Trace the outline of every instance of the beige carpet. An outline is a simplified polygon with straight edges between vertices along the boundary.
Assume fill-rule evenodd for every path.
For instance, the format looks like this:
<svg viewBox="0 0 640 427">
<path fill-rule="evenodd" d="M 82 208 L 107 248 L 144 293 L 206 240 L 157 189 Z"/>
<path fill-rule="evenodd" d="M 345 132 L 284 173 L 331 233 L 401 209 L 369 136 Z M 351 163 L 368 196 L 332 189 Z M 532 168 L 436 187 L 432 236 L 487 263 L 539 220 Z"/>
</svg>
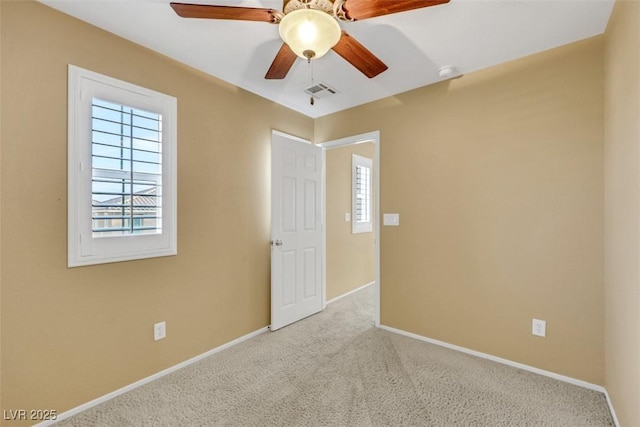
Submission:
<svg viewBox="0 0 640 427">
<path fill-rule="evenodd" d="M 373 289 L 369 287 L 331 304 L 324 312 L 278 331 L 266 333 L 59 423 L 63 426 L 397 426 L 613 426 L 604 395 L 600 393 L 377 329 L 373 325 Z"/>
</svg>

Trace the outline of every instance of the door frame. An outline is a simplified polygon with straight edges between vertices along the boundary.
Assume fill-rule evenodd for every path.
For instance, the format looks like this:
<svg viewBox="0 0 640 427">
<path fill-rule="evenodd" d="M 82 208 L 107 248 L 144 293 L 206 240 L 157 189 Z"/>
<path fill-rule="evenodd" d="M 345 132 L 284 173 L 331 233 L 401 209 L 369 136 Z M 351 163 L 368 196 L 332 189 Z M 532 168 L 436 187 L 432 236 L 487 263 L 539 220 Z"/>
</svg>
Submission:
<svg viewBox="0 0 640 427">
<path fill-rule="evenodd" d="M 323 304 L 323 311 L 326 307 L 326 271 L 327 267 L 326 258 L 326 150 L 339 147 L 364 143 L 374 143 L 373 176 L 375 201 L 374 206 L 374 230 L 375 234 L 374 263 L 375 315 L 375 326 L 380 327 L 380 231 L 381 227 L 380 220 L 381 216 L 380 207 L 380 130 L 370 132 L 316 144 L 323 149 L 322 154 L 322 214 L 321 223 L 322 221 L 323 247 L 322 261 L 323 267 L 322 284 L 323 294 L 322 298 Z"/>
</svg>

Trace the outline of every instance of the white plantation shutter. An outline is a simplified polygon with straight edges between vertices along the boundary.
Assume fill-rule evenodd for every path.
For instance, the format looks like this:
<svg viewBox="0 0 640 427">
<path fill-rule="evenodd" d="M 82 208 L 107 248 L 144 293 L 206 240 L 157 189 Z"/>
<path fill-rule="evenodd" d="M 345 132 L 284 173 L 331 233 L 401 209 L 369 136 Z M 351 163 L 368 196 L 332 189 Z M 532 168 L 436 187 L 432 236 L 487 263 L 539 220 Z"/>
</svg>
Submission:
<svg viewBox="0 0 640 427">
<path fill-rule="evenodd" d="M 172 255 L 177 253 L 176 155 L 177 123 L 177 100 L 173 97 L 73 66 L 69 66 L 68 219 L 68 267 Z"/>
<path fill-rule="evenodd" d="M 352 161 L 352 233 L 357 233 L 370 232 L 373 230 L 372 223 L 372 160 L 353 153 Z"/>
<path fill-rule="evenodd" d="M 139 110 L 129 106 L 111 103 L 94 97 L 92 103 L 92 237 L 99 237 L 136 234 L 161 233 L 162 229 L 162 115 Z"/>
<path fill-rule="evenodd" d="M 371 172 L 370 168 L 356 164 L 356 182 L 355 186 L 356 200 L 356 222 L 361 223 L 366 223 L 370 222 L 371 214 L 371 190 L 370 179 Z"/>
</svg>

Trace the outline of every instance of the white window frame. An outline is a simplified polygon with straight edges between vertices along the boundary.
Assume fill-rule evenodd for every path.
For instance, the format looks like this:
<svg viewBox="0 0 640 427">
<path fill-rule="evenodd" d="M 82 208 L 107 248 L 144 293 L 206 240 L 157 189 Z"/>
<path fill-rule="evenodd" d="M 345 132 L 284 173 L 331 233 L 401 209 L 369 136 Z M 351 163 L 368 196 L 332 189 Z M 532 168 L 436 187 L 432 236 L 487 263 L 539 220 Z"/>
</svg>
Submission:
<svg viewBox="0 0 640 427">
<path fill-rule="evenodd" d="M 373 222 L 372 224 L 373 214 L 372 210 L 373 206 L 372 196 L 373 198 L 372 179 L 373 172 L 372 167 L 372 159 L 354 154 L 352 156 L 352 234 L 364 233 L 373 231 Z M 369 189 L 368 202 L 368 208 L 369 216 L 368 221 L 360 221 L 357 212 L 357 201 L 358 197 L 357 190 L 357 167 L 369 168 L 368 180 L 368 184 L 367 188 Z"/>
<path fill-rule="evenodd" d="M 68 75 L 68 267 L 73 267 L 173 255 L 177 255 L 177 193 L 177 99 L 173 97 L 74 66 L 69 64 Z M 92 168 L 91 155 L 92 103 L 93 97 L 162 115 L 162 231 L 156 234 L 124 235 L 112 237 L 92 237 Z"/>
</svg>

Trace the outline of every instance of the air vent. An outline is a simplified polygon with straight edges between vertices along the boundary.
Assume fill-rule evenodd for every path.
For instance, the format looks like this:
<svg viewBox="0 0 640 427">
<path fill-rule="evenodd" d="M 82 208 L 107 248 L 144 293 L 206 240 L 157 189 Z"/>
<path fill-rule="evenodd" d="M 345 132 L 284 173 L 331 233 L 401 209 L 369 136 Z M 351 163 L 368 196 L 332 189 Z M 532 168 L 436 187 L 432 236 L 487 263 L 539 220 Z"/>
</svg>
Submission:
<svg viewBox="0 0 640 427">
<path fill-rule="evenodd" d="M 304 90 L 305 93 L 312 96 L 317 99 L 324 98 L 337 93 L 337 91 L 329 86 L 323 83 L 319 83 Z"/>
</svg>

